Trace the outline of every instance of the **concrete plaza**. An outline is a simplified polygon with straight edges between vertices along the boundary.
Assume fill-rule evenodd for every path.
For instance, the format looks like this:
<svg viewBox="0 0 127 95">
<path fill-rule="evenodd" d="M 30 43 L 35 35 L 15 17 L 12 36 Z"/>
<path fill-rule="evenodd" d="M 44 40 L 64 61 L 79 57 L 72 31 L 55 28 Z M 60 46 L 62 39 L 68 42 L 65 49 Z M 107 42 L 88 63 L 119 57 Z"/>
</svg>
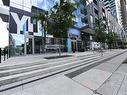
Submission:
<svg viewBox="0 0 127 95">
<path fill-rule="evenodd" d="M 0 95 L 127 95 L 127 64 L 122 64 L 123 62 L 127 57 L 127 52 L 124 52 L 123 54 L 116 56 L 111 59 L 107 60 L 100 64 L 95 66 L 88 70 L 79 74 L 77 73 L 77 75 L 72 77 L 71 77 L 66 74 L 70 73 L 70 74 L 76 71 L 78 72 L 80 70 L 81 72 L 83 67 L 84 69 L 84 66 L 75 68 L 71 70 L 60 73 L 46 78 L 42 79 L 29 83 L 4 91 L 0 92 Z M 5 66 L 9 64 L 10 65 L 9 61 L 12 63 L 10 64 L 17 64 L 19 62 L 18 64 L 23 64 L 22 62 L 29 63 L 30 61 L 34 62 L 38 62 L 42 61 L 44 62 L 48 62 L 46 59 L 42 58 L 41 54 L 40 56 L 36 57 L 30 56 L 25 56 L 26 60 L 23 61 L 22 57 L 19 57 L 19 59 L 17 59 L 17 62 L 15 60 L 15 63 L 12 61 L 10 61 L 14 58 L 8 60 L 6 63 L 7 64 L 1 64 L 0 66 Z M 76 57 L 72 57 L 73 61 L 74 60 L 78 57 L 80 58 L 80 60 L 86 56 L 86 55 L 90 55 L 90 57 L 94 57 L 92 56 L 99 53 L 95 52 L 88 52 L 84 53 L 80 53 L 70 54 Z M 104 57 L 105 59 L 107 56 L 111 56 L 110 53 L 111 52 L 113 54 L 117 52 L 121 52 L 124 50 L 112 50 L 114 51 L 106 51 L 103 57 L 99 57 L 99 59 Z M 66 60 L 71 60 L 67 58 L 63 58 L 63 60 L 68 59 Z M 57 61 L 61 59 L 56 59 L 53 61 Z M 20 81 L 23 82 L 24 80 Z M 91 61 L 90 65 L 92 63 Z"/>
</svg>

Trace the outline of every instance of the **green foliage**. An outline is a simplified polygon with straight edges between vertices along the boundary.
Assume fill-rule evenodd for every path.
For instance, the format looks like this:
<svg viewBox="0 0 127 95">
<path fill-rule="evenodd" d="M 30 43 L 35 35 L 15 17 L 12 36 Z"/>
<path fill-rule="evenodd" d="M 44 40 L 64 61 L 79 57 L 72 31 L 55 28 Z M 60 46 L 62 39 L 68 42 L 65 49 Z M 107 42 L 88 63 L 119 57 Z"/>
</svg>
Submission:
<svg viewBox="0 0 127 95">
<path fill-rule="evenodd" d="M 41 25 L 42 36 L 44 33 L 44 37 L 42 37 L 42 50 L 43 54 L 45 51 L 46 39 L 47 25 L 47 24 L 49 17 L 47 12 L 42 12 L 38 14 L 32 19 L 35 19 L 39 21 L 40 21 Z"/>
<path fill-rule="evenodd" d="M 116 43 L 118 38 L 116 33 L 112 32 L 108 32 L 107 36 L 106 37 L 106 42 L 111 50 L 112 47 L 113 49 Z"/>
<path fill-rule="evenodd" d="M 47 24 L 49 17 L 48 18 L 48 13 L 46 12 L 40 12 L 40 13 L 36 15 L 33 19 L 35 19 L 41 22 L 41 31 L 44 27 L 44 31 L 48 30 L 47 29 Z"/>
<path fill-rule="evenodd" d="M 57 2 L 50 11 L 49 15 L 48 12 L 42 12 L 38 14 L 34 17 L 35 20 L 35 18 L 42 23 L 41 24 L 42 34 L 44 31 L 44 36 L 42 40 L 42 49 L 44 52 L 44 48 L 46 43 L 46 31 L 49 34 L 53 35 L 54 37 L 58 37 L 67 38 L 67 33 L 68 29 L 74 25 L 74 21 L 73 21 L 75 17 L 75 15 L 73 13 L 76 9 L 78 5 L 79 4 L 75 4 L 71 2 L 69 1 L 71 0 L 60 0 L 60 1 L 59 5 Z"/>
<path fill-rule="evenodd" d="M 98 42 L 105 43 L 106 39 L 106 34 L 104 25 L 105 25 L 103 22 L 103 20 L 99 19 L 97 23 L 96 21 L 95 28 L 95 41 Z"/>
<path fill-rule="evenodd" d="M 48 22 L 48 26 L 47 30 L 48 28 L 48 33 L 54 35 L 54 37 L 63 37 L 61 38 L 65 37 L 65 38 L 67 37 L 67 33 L 68 29 L 74 25 L 74 21 L 72 20 L 76 17 L 75 16 L 73 13 L 76 9 L 77 5 L 70 2 L 70 0 L 60 0 L 60 4 L 56 3 L 56 4 L 51 10 L 50 18 Z"/>
</svg>

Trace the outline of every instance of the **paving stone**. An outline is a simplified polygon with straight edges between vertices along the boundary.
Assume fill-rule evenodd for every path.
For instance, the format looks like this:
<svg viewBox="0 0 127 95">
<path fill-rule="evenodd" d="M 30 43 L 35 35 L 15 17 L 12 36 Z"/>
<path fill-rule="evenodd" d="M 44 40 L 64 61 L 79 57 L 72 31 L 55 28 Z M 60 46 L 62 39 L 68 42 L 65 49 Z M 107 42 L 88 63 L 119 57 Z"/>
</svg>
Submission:
<svg viewBox="0 0 127 95">
<path fill-rule="evenodd" d="M 111 73 L 117 69 L 114 67 L 114 65 L 107 63 L 109 62 L 103 62 L 105 63 L 101 64 L 100 65 L 95 67 L 95 69 L 103 70 L 104 71 L 111 72 Z"/>
<path fill-rule="evenodd" d="M 117 73 L 113 74 L 101 87 L 96 91 L 99 93 L 103 95 L 117 95 L 118 92 L 124 78 L 124 75 L 123 75 Z"/>
<path fill-rule="evenodd" d="M 97 89 L 103 84 L 105 80 L 111 76 L 111 73 L 109 72 L 104 71 L 97 69 L 92 69 L 79 75 L 73 78 L 73 80 L 74 80 L 79 83 L 91 89 L 96 90 Z"/>
<path fill-rule="evenodd" d="M 94 67 L 97 69 L 104 70 L 102 71 L 107 71 L 112 73 L 121 65 L 119 64 L 123 64 L 121 63 L 126 59 L 127 53 L 123 54 L 125 55 L 121 55 L 114 58 L 106 62 L 103 62 L 105 63 L 98 65 L 100 66 Z M 126 71 L 127 73 L 127 67 L 126 66 L 124 67 L 123 65 L 123 68 L 121 70 L 126 69 Z M 125 71 L 125 70 L 124 70 L 124 71 Z"/>
<path fill-rule="evenodd" d="M 117 69 L 117 73 L 126 74 L 127 74 L 127 64 L 122 64 L 118 70 Z"/>
<path fill-rule="evenodd" d="M 0 95 L 23 95 L 21 94 L 22 88 L 22 86 L 21 86 L 11 89 L 1 92 L 0 91 Z"/>
<path fill-rule="evenodd" d="M 42 92 L 43 94 L 44 95 L 92 95 L 93 93 L 92 91 L 85 87 L 84 87 L 70 79 L 64 76 L 57 78 L 48 82 L 48 83 L 40 85 L 40 86 L 35 87 L 37 93 L 35 94 L 37 95 L 41 95 Z M 39 89 L 40 88 L 42 89 Z"/>
<path fill-rule="evenodd" d="M 118 93 L 118 95 L 127 95 L 127 75 L 126 75 L 121 87 Z M 127 67 L 127 66 L 126 65 L 126 67 Z"/>
<path fill-rule="evenodd" d="M 64 76 L 60 76 L 62 77 L 58 77 L 48 81 L 44 82 L 44 83 L 42 82 L 38 85 L 32 86 L 34 87 L 28 87 L 30 88 L 26 87 L 23 87 L 23 90 L 15 93 L 9 95 L 19 95 L 17 94 L 21 95 L 19 94 L 26 95 L 93 95 L 93 92 L 87 88 L 82 86 L 79 84 L 75 82 L 71 79 L 68 78 Z"/>
</svg>

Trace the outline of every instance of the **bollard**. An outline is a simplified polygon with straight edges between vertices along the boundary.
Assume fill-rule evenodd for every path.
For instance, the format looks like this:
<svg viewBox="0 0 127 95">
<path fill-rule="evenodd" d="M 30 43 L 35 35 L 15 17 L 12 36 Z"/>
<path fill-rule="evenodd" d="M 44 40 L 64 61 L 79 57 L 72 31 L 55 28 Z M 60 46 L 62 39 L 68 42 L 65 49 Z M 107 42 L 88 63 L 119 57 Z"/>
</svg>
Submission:
<svg viewBox="0 0 127 95">
<path fill-rule="evenodd" d="M 7 60 L 9 58 L 8 49 L 6 50 Z"/>
<path fill-rule="evenodd" d="M 0 64 L 1 62 L 1 47 L 0 49 Z"/>
<path fill-rule="evenodd" d="M 6 50 L 4 49 L 3 53 L 4 57 L 4 62 L 6 59 Z"/>
</svg>

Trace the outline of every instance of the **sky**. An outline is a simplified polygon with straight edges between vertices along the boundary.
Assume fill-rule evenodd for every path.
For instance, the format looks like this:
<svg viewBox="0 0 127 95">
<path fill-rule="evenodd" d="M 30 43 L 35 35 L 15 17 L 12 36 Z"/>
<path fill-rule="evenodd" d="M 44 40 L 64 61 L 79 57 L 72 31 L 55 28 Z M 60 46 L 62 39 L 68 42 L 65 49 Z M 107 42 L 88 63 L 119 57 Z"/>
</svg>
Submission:
<svg viewBox="0 0 127 95">
<path fill-rule="evenodd" d="M 6 46 L 8 46 L 9 39 L 8 34 L 9 33 L 7 29 L 7 23 L 2 21 L 1 17 L 0 19 L 0 48 L 2 48 Z M 2 6 L 3 5 L 2 0 L 0 0 L 0 6 Z"/>
<path fill-rule="evenodd" d="M 9 42 L 8 33 L 9 33 L 7 29 L 7 23 L 3 22 L 1 18 L 0 19 L 0 48 L 5 48 L 3 47 L 8 46 L 8 40 Z"/>
</svg>

